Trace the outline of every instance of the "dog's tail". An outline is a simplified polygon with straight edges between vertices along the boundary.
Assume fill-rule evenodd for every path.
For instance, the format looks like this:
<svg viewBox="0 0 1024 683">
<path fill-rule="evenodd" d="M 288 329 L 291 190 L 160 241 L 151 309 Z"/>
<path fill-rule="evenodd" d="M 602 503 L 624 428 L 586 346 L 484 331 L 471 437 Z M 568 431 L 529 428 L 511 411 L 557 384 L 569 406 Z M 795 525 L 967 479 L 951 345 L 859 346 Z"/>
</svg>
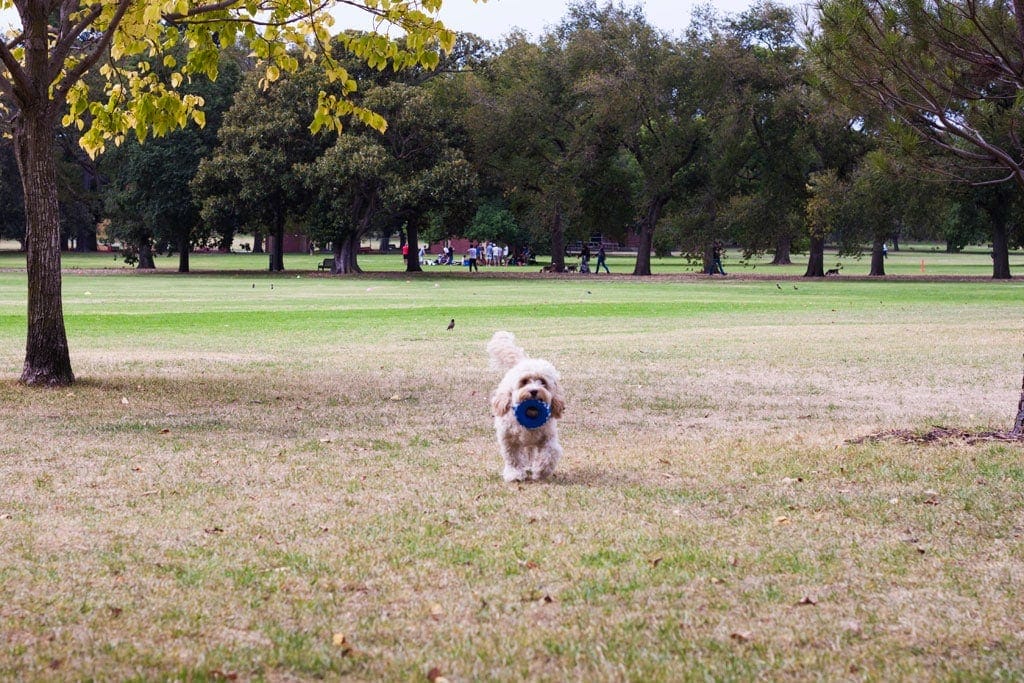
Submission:
<svg viewBox="0 0 1024 683">
<path fill-rule="evenodd" d="M 492 369 L 506 371 L 516 365 L 527 357 L 523 349 L 515 343 L 515 337 L 512 333 L 505 331 L 496 331 L 487 346 L 487 351 L 490 358 L 490 365 Z"/>
</svg>

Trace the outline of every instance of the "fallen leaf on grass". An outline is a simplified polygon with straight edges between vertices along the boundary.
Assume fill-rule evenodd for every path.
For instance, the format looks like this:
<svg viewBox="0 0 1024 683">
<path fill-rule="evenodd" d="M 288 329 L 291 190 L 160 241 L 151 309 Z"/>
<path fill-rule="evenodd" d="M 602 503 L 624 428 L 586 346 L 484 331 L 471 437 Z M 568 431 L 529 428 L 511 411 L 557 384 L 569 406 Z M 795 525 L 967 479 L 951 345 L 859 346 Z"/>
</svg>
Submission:
<svg viewBox="0 0 1024 683">
<path fill-rule="evenodd" d="M 784 516 L 780 516 L 775 518 L 774 523 L 776 525 L 785 525 L 790 523 L 789 517 Z"/>
<path fill-rule="evenodd" d="M 795 604 L 798 606 L 812 606 L 817 604 L 817 600 L 810 596 L 804 596 Z"/>
<path fill-rule="evenodd" d="M 749 642 L 753 637 L 753 633 L 749 631 L 735 631 L 730 634 L 730 638 L 738 642 L 742 643 Z"/>
<path fill-rule="evenodd" d="M 172 431 L 168 428 L 164 428 L 159 431 L 160 434 L 168 434 Z"/>
<path fill-rule="evenodd" d="M 239 679 L 239 673 L 231 671 L 224 671 L 217 669 L 213 669 L 210 673 L 211 678 L 215 680 L 224 680 L 233 681 Z"/>
<path fill-rule="evenodd" d="M 347 640 L 345 633 L 338 632 L 333 634 L 332 642 L 334 646 L 340 649 L 343 655 L 347 655 L 354 652 L 353 648 Z"/>
<path fill-rule="evenodd" d="M 128 405 L 129 403 L 129 401 L 127 397 L 122 396 L 121 399 L 121 403 L 124 405 Z"/>
<path fill-rule="evenodd" d="M 435 619 L 437 619 L 444 615 L 444 608 L 438 603 L 433 603 L 430 608 L 430 615 Z"/>
<path fill-rule="evenodd" d="M 447 679 L 443 675 L 440 667 L 434 666 L 428 671 L 427 676 L 428 681 L 432 683 L 447 683 Z"/>
</svg>

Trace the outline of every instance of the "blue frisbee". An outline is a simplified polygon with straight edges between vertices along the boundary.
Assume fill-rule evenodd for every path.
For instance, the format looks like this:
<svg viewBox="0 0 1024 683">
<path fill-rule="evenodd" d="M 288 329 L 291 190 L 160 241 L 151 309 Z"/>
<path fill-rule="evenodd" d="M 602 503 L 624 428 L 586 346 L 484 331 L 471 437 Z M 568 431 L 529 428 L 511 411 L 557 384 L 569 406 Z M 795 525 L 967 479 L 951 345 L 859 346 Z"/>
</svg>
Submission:
<svg viewBox="0 0 1024 683">
<path fill-rule="evenodd" d="M 542 401 L 534 399 L 528 399 L 515 406 L 515 413 L 517 421 L 526 429 L 537 429 L 546 423 L 550 416 L 550 406 L 546 403 Z"/>
</svg>

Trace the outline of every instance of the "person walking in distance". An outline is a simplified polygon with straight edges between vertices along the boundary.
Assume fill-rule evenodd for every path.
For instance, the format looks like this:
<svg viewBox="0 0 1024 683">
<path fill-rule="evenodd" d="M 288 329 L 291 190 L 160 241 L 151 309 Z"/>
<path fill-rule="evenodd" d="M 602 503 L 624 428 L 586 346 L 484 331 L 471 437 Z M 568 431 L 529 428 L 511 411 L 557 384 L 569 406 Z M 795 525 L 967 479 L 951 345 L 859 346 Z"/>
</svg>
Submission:
<svg viewBox="0 0 1024 683">
<path fill-rule="evenodd" d="M 602 266 L 605 270 L 605 272 L 610 274 L 610 270 L 606 264 L 606 253 L 603 244 L 601 244 L 597 252 L 596 257 L 597 257 L 596 264 L 594 271 L 595 274 L 599 273 Z"/>
</svg>

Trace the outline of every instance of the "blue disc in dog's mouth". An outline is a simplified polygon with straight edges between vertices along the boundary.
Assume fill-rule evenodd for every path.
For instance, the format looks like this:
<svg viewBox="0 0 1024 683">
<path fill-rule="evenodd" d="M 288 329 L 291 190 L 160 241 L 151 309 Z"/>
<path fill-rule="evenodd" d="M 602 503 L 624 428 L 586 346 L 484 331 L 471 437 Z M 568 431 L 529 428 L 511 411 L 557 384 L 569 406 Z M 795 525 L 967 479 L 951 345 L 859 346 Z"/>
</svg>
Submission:
<svg viewBox="0 0 1024 683">
<path fill-rule="evenodd" d="M 518 422 L 527 429 L 535 429 L 544 425 L 548 420 L 550 416 L 550 406 L 545 402 L 535 399 L 528 399 L 515 406 L 515 414 Z"/>
</svg>

